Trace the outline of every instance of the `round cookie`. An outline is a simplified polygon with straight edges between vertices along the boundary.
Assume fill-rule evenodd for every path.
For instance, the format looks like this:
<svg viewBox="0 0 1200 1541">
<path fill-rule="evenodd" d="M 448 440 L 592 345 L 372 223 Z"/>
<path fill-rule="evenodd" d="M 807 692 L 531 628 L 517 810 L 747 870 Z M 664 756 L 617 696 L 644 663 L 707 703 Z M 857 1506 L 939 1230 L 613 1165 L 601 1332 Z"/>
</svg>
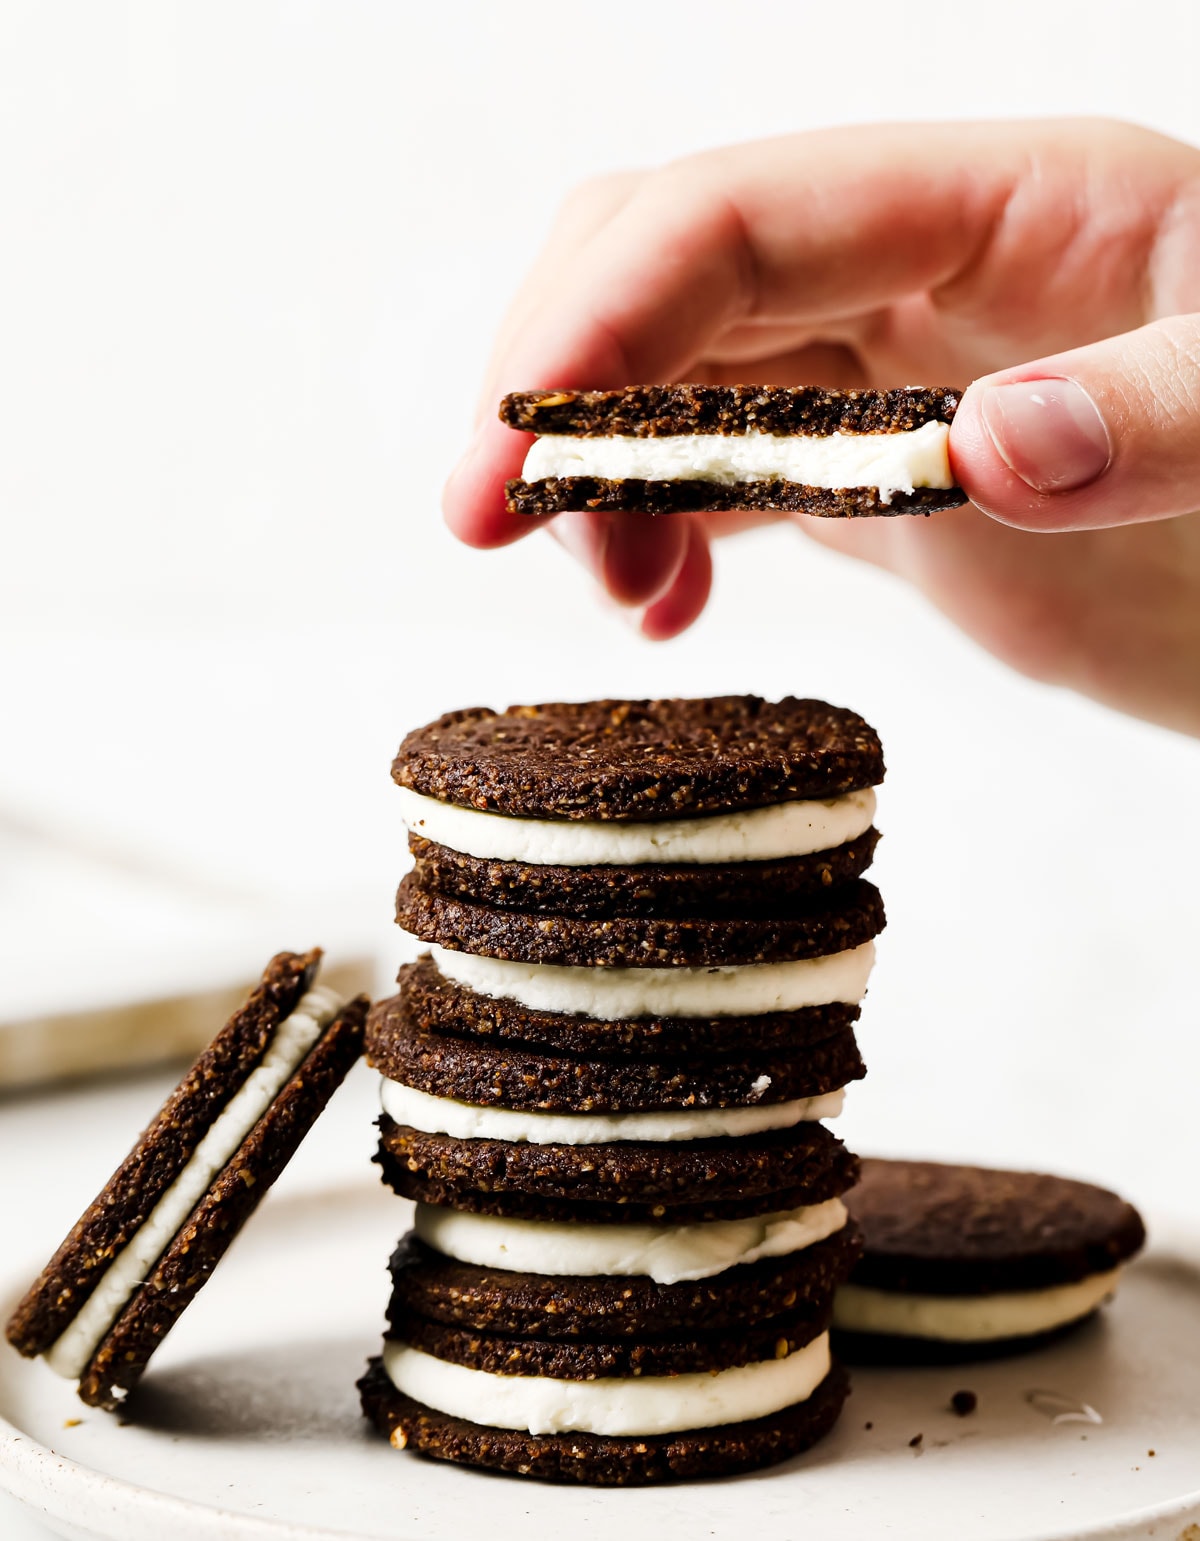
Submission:
<svg viewBox="0 0 1200 1541">
<path fill-rule="evenodd" d="M 971 1295 L 1040 1288 L 1075 1282 L 1091 1274 L 1106 1272 L 1131 1258 L 1145 1243 L 1145 1227 L 1135 1208 L 1115 1194 L 1095 1185 L 1046 1174 L 919 1161 L 863 1159 L 861 1179 L 845 1199 L 864 1234 L 865 1250 L 854 1280 L 886 1289 L 945 1295 Z"/>
<path fill-rule="evenodd" d="M 482 1039 L 590 1058 L 639 1058 L 803 1053 L 852 1027 L 861 1014 L 858 1005 L 838 1003 L 750 1016 L 690 1017 L 644 1017 L 610 1021 L 579 1014 L 542 1012 L 510 999 L 484 995 L 442 975 L 428 953 L 398 971 L 399 995 L 375 1007 L 377 1022 L 381 1014 L 405 1013 L 420 1031 Z"/>
<path fill-rule="evenodd" d="M 872 884 L 860 879 L 835 890 L 818 903 L 797 904 L 769 916 L 730 916 L 722 918 L 613 917 L 602 920 L 530 914 L 485 906 L 423 889 L 411 873 L 400 883 L 396 903 L 396 923 L 425 943 L 506 960 L 563 966 L 650 968 L 683 967 L 731 967 L 820 957 L 852 949 L 876 937 L 886 924 L 881 896 Z"/>
<path fill-rule="evenodd" d="M 645 1060 L 615 1061 L 553 1056 L 415 1030 L 397 998 L 374 1006 L 368 1022 L 367 1051 L 369 1063 L 386 1077 L 429 1094 L 477 1105 L 494 1105 L 524 1111 L 609 1112 L 763 1105 L 822 1095 L 863 1077 L 865 1070 L 851 1028 L 811 1047 L 803 1056 L 689 1059 L 665 1063 Z"/>
<path fill-rule="evenodd" d="M 596 918 L 615 916 L 716 916 L 778 910 L 860 877 L 871 863 L 880 834 L 872 827 L 852 841 L 804 856 L 748 862 L 593 866 L 555 866 L 481 858 L 461 853 L 412 833 L 409 837 L 416 881 L 424 888 L 495 908 Z"/>
<path fill-rule="evenodd" d="M 739 1333 L 745 1327 L 793 1313 L 825 1326 L 830 1318 L 835 1286 L 845 1277 L 862 1246 L 855 1227 L 851 1224 L 822 1241 L 786 1256 L 740 1265 L 708 1278 L 661 1285 L 644 1276 L 559 1277 L 476 1266 L 443 1256 L 409 1234 L 399 1245 L 390 1263 L 394 1289 L 389 1319 L 395 1325 L 409 1313 L 479 1332 L 563 1341 L 587 1340 L 658 1339 L 695 1334 Z"/>
<path fill-rule="evenodd" d="M 421 794 L 465 806 L 534 819 L 619 820 L 651 821 L 723 813 L 799 799 L 832 797 L 881 782 L 885 770 L 878 736 L 861 717 L 823 702 L 789 697 L 773 704 L 753 695 L 710 698 L 562 703 L 510 708 L 502 714 L 483 707 L 450 713 L 405 737 L 391 769 L 395 781 Z"/>
<path fill-rule="evenodd" d="M 616 1437 L 577 1433 L 544 1436 L 480 1426 L 435 1411 L 395 1390 L 378 1359 L 371 1359 L 359 1387 L 364 1412 L 396 1448 L 410 1448 L 425 1456 L 544 1480 L 603 1486 L 626 1486 L 731 1475 L 772 1465 L 805 1451 L 834 1426 L 849 1390 L 845 1372 L 836 1364 L 811 1397 L 776 1414 L 753 1421 L 658 1436 Z"/>
<path fill-rule="evenodd" d="M 404 1196 L 469 1211 L 535 1219 L 693 1220 L 742 1216 L 819 1203 L 844 1193 L 856 1180 L 859 1164 L 838 1138 L 819 1122 L 753 1136 L 684 1142 L 620 1142 L 590 1146 L 536 1145 L 488 1139 L 461 1140 L 396 1124 L 385 1115 L 380 1118 L 381 1141 L 377 1157 L 385 1182 Z"/>
<path fill-rule="evenodd" d="M 864 1251 L 834 1314 L 843 1353 L 860 1361 L 896 1362 L 962 1360 L 1024 1349 L 1052 1339 L 1091 1316 L 1111 1293 L 1118 1268 L 1142 1248 L 1146 1232 L 1137 1210 L 1112 1192 L 1093 1185 L 1046 1174 L 914 1161 L 873 1159 L 862 1162 L 862 1180 L 845 1200 L 864 1235 Z"/>
</svg>

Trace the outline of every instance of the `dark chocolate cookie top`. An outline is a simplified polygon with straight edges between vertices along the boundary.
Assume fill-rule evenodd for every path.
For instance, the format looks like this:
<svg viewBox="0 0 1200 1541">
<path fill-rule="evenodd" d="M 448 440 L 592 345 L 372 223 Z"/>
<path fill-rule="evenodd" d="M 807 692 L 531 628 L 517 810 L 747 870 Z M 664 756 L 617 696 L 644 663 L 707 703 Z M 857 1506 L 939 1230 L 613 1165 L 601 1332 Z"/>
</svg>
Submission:
<svg viewBox="0 0 1200 1541">
<path fill-rule="evenodd" d="M 678 383 L 595 391 L 547 390 L 511 393 L 500 405 L 499 418 L 512 428 L 544 435 L 655 437 L 686 434 L 744 434 L 748 432 L 826 436 L 836 433 L 875 433 L 913 431 L 932 421 L 951 421 L 959 403 L 960 393 L 948 387 L 845 391 L 774 385 L 710 385 Z"/>
<path fill-rule="evenodd" d="M 1140 1251 L 1146 1236 L 1138 1211 L 1110 1191 L 1089 1184 L 1044 1174 L 914 1161 L 873 1159 L 862 1162 L 862 1180 L 845 1198 L 864 1235 L 865 1250 L 852 1282 L 891 1291 L 941 1295 L 974 1295 L 1051 1287 L 1110 1270 Z"/>
<path fill-rule="evenodd" d="M 885 772 L 877 733 L 859 715 L 816 700 L 788 697 L 775 703 L 747 695 L 710 698 L 562 703 L 511 707 L 501 714 L 485 707 L 452 712 L 405 737 L 392 767 L 393 779 L 418 793 L 460 805 L 528 818 L 647 821 L 722 813 L 800 799 L 831 797 L 879 783 Z"/>
<path fill-rule="evenodd" d="M 878 889 L 859 878 L 819 900 L 793 904 L 770 916 L 656 918 L 641 916 L 589 920 L 568 916 L 538 916 L 476 904 L 425 890 L 411 873 L 401 882 L 396 899 L 397 923 L 423 942 L 474 954 L 526 963 L 592 967 L 616 966 L 637 968 L 738 966 L 821 957 L 852 949 L 872 940 L 885 926 L 885 913 Z"/>
</svg>

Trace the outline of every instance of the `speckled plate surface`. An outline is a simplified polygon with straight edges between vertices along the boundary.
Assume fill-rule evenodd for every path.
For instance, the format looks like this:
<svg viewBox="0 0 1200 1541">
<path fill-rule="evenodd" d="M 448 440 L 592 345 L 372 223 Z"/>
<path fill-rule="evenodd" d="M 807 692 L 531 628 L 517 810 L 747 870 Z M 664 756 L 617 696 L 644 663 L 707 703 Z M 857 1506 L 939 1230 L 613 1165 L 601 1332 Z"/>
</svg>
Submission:
<svg viewBox="0 0 1200 1541">
<path fill-rule="evenodd" d="M 456 1469 L 393 1452 L 362 1425 L 352 1384 L 379 1336 L 387 1284 L 385 1262 L 408 1208 L 366 1180 L 351 1190 L 269 1200 L 156 1358 L 129 1424 L 85 1408 L 43 1367 L 0 1352 L 0 1484 L 71 1541 L 470 1541 L 519 1541 L 558 1533 L 639 1541 L 680 1541 L 740 1535 L 751 1520 L 757 1541 L 859 1541 L 866 1536 L 912 1541 L 1200 1540 L 1200 1236 L 1159 1226 L 1151 1255 L 1131 1269 L 1122 1295 L 1104 1319 L 1042 1354 L 975 1368 L 857 1372 L 853 1396 L 836 1434 L 810 1454 L 770 1472 L 719 1483 L 610 1492 L 555 1488 Z M 977 1412 L 956 1418 L 947 1403 L 959 1388 L 978 1394 Z M 5 1281 L 5 1309 L 25 1281 L 24 1271 Z"/>
</svg>

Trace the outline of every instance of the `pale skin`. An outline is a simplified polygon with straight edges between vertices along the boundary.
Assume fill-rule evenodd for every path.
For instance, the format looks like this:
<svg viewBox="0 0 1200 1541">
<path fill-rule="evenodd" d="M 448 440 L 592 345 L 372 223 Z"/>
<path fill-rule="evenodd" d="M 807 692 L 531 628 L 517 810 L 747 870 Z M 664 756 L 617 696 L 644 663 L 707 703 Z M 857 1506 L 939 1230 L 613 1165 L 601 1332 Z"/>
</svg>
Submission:
<svg viewBox="0 0 1200 1541">
<path fill-rule="evenodd" d="M 840 520 L 781 515 L 819 542 L 883 567 L 913 583 L 963 629 L 1013 667 L 1160 724 L 1200 735 L 1200 354 L 1200 150 L 1124 124 L 1089 121 L 847 128 L 747 144 L 584 185 L 568 202 L 499 333 L 482 396 L 475 439 L 445 489 L 445 516 L 458 537 L 477 547 L 504 545 L 528 533 L 533 521 L 503 511 L 503 481 L 519 474 L 530 439 L 499 424 L 495 408 L 506 390 L 683 380 L 847 386 L 950 385 L 966 390 L 951 432 L 951 464 L 972 505 L 932 516 Z M 747 515 L 670 516 L 565 514 L 550 526 L 619 603 L 637 607 L 642 633 L 656 640 L 679 634 L 700 614 L 710 589 L 712 540 L 748 527 Z"/>
</svg>

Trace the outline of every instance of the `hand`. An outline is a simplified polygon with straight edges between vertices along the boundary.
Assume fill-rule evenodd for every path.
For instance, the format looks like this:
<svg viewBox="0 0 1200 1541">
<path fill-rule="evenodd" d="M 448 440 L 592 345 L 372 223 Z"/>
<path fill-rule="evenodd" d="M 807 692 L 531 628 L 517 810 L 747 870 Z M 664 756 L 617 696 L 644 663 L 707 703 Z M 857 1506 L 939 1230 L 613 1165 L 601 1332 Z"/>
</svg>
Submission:
<svg viewBox="0 0 1200 1541">
<path fill-rule="evenodd" d="M 1014 667 L 1163 724 L 1200 734 L 1200 287 L 1200 151 L 1140 129 L 1099 121 L 874 127 L 799 135 L 702 154 L 655 171 L 589 183 L 570 202 L 501 330 L 482 397 L 476 437 L 444 492 L 448 524 L 468 544 L 493 547 L 521 537 L 535 522 L 503 511 L 503 481 L 519 474 L 529 440 L 495 420 L 506 390 L 681 380 L 883 387 L 908 384 L 968 386 L 951 432 L 952 467 L 975 505 L 932 518 L 791 519 L 812 538 L 907 577 L 971 635 Z M 643 607 L 642 632 L 660 639 L 683 631 L 703 609 L 711 578 L 710 539 L 748 526 L 747 515 L 672 516 L 567 514 L 550 526 L 618 601 Z"/>
</svg>

